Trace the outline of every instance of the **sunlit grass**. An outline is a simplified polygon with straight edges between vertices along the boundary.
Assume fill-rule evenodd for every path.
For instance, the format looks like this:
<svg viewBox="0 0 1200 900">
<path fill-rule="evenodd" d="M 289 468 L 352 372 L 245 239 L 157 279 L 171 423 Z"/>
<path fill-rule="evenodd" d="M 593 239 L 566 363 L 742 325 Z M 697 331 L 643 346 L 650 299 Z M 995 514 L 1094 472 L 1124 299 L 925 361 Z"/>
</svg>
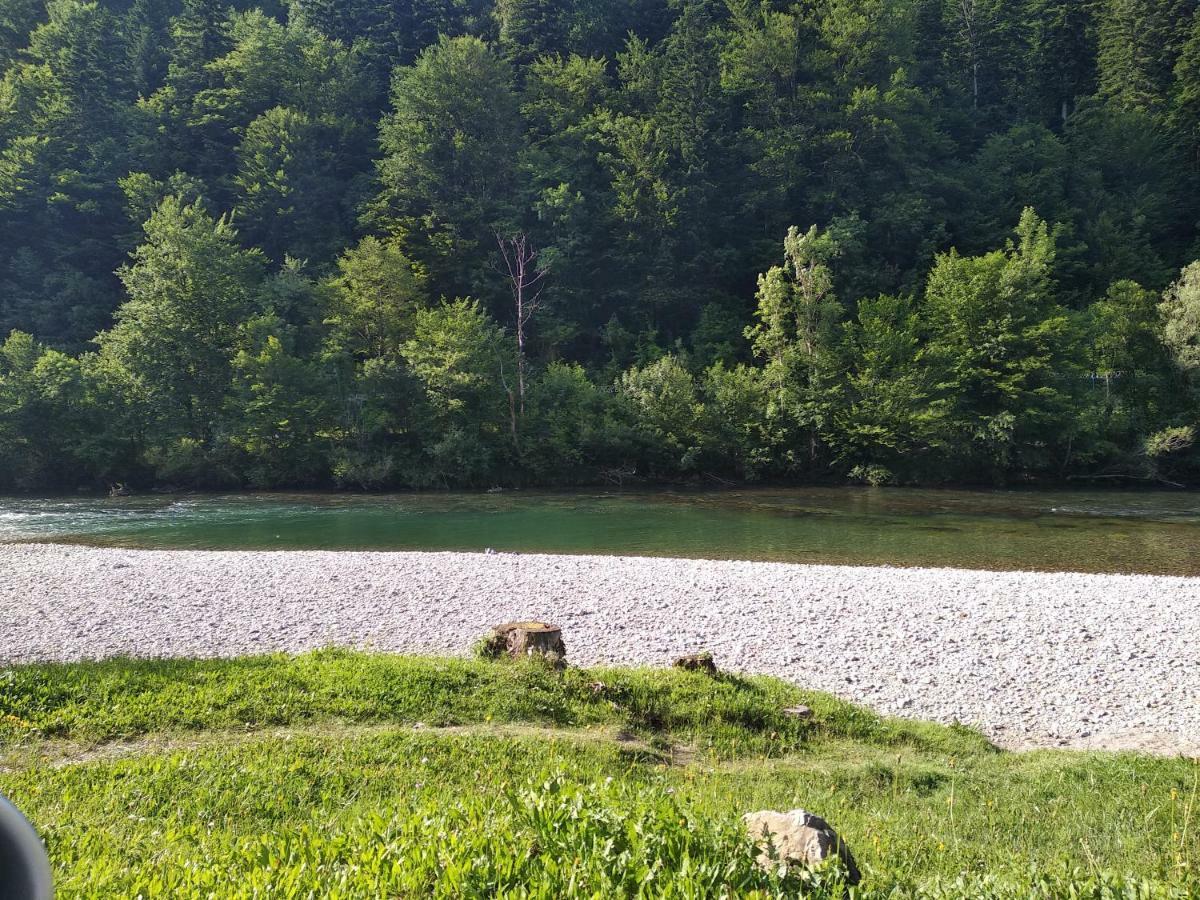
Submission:
<svg viewBox="0 0 1200 900">
<path fill-rule="evenodd" d="M 865 873 L 858 896 L 1187 897 L 1200 890 L 1197 794 L 1200 766 L 1193 760 L 1063 752 L 1001 753 L 967 729 L 885 720 L 856 707 L 768 679 L 709 679 L 702 675 L 645 670 L 551 671 L 545 667 L 336 653 L 217 662 L 131 662 L 18 668 L 0 673 L 0 788 L 31 814 L 51 848 L 62 896 L 638 896 L 794 896 L 803 884 L 759 872 L 737 822 L 746 810 L 803 806 L 828 818 L 848 841 Z M 845 891 L 832 872 L 807 882 L 818 897 Z M 781 711 L 800 701 L 814 708 L 812 721 L 793 720 Z"/>
</svg>

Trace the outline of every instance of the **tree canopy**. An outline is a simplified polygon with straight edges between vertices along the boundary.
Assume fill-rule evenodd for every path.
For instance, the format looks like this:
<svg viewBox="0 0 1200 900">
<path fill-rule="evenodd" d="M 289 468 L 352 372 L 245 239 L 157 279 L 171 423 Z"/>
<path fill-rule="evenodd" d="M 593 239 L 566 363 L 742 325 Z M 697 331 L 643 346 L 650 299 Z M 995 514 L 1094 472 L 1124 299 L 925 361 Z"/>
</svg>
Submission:
<svg viewBox="0 0 1200 900">
<path fill-rule="evenodd" d="M 1200 477 L 1192 438 L 1200 409 L 1200 17 L 1194 0 L 619 0 L 9 0 L 0 15 L 0 490 L 99 487 L 115 480 L 139 485 L 415 487 L 676 479 L 996 483 L 1087 478 L 1189 483 Z M 536 268 L 537 292 L 516 292 L 501 249 L 518 246 Z"/>
</svg>

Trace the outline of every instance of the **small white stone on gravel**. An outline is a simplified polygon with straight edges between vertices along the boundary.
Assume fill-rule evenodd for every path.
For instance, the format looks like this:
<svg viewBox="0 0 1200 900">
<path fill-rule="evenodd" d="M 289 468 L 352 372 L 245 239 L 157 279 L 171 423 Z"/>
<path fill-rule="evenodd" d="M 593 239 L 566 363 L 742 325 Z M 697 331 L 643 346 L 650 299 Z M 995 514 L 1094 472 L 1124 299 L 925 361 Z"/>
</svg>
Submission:
<svg viewBox="0 0 1200 900">
<path fill-rule="evenodd" d="M 562 623 L 570 662 L 667 665 L 678 655 L 707 649 L 723 669 L 777 676 L 894 714 L 976 725 L 1005 747 L 1068 746 L 1200 755 L 1200 578 L 827 566 L 650 558 L 500 554 L 285 551 L 156 551 L 0 543 L 0 665 L 113 656 L 225 657 L 272 651 L 298 652 L 337 644 L 391 652 L 467 654 L 475 640 L 496 622 L 533 619 Z"/>
</svg>

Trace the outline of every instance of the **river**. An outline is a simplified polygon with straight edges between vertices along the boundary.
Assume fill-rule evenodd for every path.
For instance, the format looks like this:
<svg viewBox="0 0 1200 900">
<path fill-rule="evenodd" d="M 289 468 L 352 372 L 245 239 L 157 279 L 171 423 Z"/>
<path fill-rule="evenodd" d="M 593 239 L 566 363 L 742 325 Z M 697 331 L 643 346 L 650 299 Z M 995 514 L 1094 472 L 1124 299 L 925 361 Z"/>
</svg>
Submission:
<svg viewBox="0 0 1200 900">
<path fill-rule="evenodd" d="M 117 498 L 0 498 L 0 541 L 49 541 L 135 547 L 206 549 L 340 549 L 505 551 L 637 555 L 845 564 L 878 564 L 1012 570 L 1070 571 L 1200 575 L 1200 494 L 1164 492 L 968 491 L 862 488 L 808 488 L 711 491 L 438 493 L 379 495 L 312 494 L 152 495 Z"/>
</svg>

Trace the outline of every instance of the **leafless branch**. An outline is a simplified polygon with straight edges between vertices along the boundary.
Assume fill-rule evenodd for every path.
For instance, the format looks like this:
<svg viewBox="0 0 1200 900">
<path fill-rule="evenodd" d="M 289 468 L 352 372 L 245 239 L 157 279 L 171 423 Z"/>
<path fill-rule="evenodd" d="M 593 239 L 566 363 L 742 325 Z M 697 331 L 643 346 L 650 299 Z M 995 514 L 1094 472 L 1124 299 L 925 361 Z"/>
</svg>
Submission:
<svg viewBox="0 0 1200 900">
<path fill-rule="evenodd" d="M 506 235 L 496 230 L 495 236 L 513 297 L 516 340 L 517 344 L 517 404 L 510 403 L 511 428 L 516 449 L 520 453 L 519 432 L 519 423 L 523 422 L 525 411 L 526 377 L 526 329 L 540 305 L 541 297 L 548 268 L 539 264 L 539 252 L 524 232 Z"/>
</svg>

